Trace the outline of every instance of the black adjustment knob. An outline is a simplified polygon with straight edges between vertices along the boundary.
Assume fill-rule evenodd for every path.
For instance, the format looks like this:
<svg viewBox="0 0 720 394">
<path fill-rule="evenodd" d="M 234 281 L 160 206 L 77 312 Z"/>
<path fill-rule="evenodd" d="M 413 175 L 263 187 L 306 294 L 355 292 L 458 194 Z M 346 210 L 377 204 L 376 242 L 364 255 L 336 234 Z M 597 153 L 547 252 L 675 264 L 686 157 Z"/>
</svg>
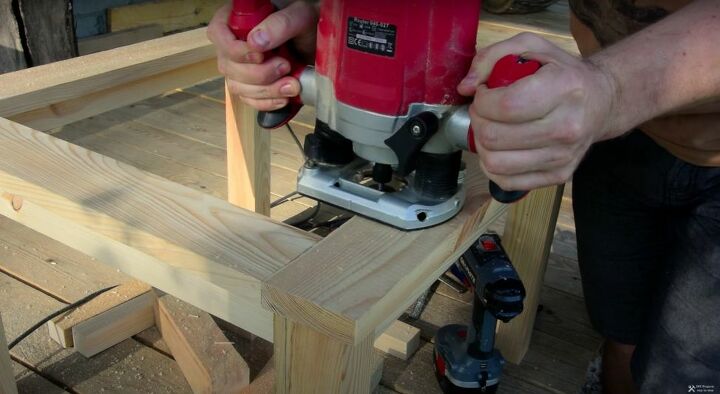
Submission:
<svg viewBox="0 0 720 394">
<path fill-rule="evenodd" d="M 398 164 L 396 172 L 401 176 L 405 176 L 414 171 L 417 165 L 417 157 L 423 147 L 439 129 L 439 121 L 436 115 L 431 112 L 423 112 L 411 118 L 394 134 L 389 138 L 385 140 L 385 144 L 395 153 L 398 158 Z"/>
</svg>

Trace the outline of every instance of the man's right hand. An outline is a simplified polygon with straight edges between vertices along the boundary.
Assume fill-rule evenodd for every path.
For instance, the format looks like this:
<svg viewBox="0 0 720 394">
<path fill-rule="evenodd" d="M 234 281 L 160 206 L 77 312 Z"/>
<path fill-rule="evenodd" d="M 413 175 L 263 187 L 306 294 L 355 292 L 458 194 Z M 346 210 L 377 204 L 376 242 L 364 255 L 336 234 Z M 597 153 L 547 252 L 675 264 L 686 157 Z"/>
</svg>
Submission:
<svg viewBox="0 0 720 394">
<path fill-rule="evenodd" d="M 251 31 L 246 42 L 237 39 L 227 26 L 231 6 L 227 5 L 218 10 L 209 25 L 207 30 L 208 38 L 216 45 L 218 56 L 218 69 L 227 79 L 227 85 L 230 93 L 237 95 L 247 104 L 261 111 L 270 111 L 284 107 L 288 102 L 288 98 L 296 96 L 300 93 L 300 85 L 298 80 L 288 75 L 290 71 L 290 64 L 287 59 L 271 56 L 266 59 L 264 53 L 280 46 L 291 39 L 296 49 L 311 63 L 314 58 L 316 29 L 318 17 L 317 6 L 304 1 L 295 1 L 287 7 L 272 14 Z"/>
</svg>

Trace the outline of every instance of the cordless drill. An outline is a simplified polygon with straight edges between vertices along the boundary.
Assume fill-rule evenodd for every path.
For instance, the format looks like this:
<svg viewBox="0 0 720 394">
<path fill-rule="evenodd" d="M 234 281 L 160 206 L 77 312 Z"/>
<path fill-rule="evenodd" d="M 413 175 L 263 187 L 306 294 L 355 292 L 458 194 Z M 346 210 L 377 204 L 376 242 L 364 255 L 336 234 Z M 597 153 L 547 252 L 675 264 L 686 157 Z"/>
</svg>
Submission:
<svg viewBox="0 0 720 394">
<path fill-rule="evenodd" d="M 443 392 L 447 394 L 464 393 L 495 393 L 499 385 L 504 359 L 498 350 L 494 348 L 495 333 L 497 320 L 507 322 L 522 312 L 525 289 L 501 244 L 500 239 L 496 234 L 483 234 L 463 256 L 458 264 L 470 287 L 474 289 L 472 323 L 468 326 L 454 324 L 445 326 L 438 330 L 435 340 L 434 357 L 435 373 Z"/>
</svg>

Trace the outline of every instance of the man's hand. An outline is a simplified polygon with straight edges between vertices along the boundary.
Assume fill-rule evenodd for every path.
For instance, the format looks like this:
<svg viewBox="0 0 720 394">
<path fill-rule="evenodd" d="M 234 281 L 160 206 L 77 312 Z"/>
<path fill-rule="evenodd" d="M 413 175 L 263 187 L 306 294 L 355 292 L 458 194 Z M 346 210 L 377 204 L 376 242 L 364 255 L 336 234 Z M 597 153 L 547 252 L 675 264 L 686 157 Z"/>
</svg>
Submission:
<svg viewBox="0 0 720 394">
<path fill-rule="evenodd" d="M 563 183 L 569 180 L 591 143 L 616 136 L 618 132 L 613 124 L 614 100 L 616 89 L 613 79 L 593 64 L 569 54 L 553 44 L 533 34 L 524 33 L 507 40 L 479 50 L 468 75 L 457 88 L 462 95 L 475 97 L 469 110 L 481 166 L 489 177 L 505 190 L 529 190 L 544 186 Z M 484 84 L 496 62 L 507 54 L 517 54 L 540 62 L 544 65 L 533 75 L 524 78 L 507 87 L 490 89 Z"/>
<path fill-rule="evenodd" d="M 261 111 L 269 111 L 284 107 L 288 101 L 288 97 L 294 97 L 300 93 L 299 81 L 288 75 L 290 71 L 290 63 L 286 60 L 276 56 L 266 59 L 263 53 L 276 48 L 292 39 L 296 49 L 310 61 L 314 58 L 316 29 L 318 14 L 316 6 L 304 1 L 295 1 L 285 8 L 272 14 L 249 33 L 247 42 L 236 39 L 228 27 L 227 22 L 231 7 L 227 5 L 217 11 L 208 27 L 208 38 L 216 45 L 218 56 L 218 68 L 221 74 L 226 75 L 229 92 L 237 95 L 247 104 Z"/>
</svg>

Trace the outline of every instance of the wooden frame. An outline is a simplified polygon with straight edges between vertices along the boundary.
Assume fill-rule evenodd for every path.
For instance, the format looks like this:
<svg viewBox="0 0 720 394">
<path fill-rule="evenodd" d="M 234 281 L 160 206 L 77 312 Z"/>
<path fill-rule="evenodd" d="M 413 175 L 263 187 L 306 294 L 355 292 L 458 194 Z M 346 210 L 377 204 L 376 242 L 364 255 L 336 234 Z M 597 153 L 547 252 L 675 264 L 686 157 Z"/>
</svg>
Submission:
<svg viewBox="0 0 720 394">
<path fill-rule="evenodd" d="M 560 186 L 532 192 L 523 202 L 509 207 L 490 201 L 486 179 L 473 160 L 468 160 L 468 200 L 461 213 L 445 224 L 429 229 L 406 233 L 362 218 L 354 218 L 324 239 L 264 217 L 269 209 L 269 140 L 255 125 L 253 112 L 228 95 L 228 130 L 229 196 L 233 205 L 39 132 L 215 76 L 214 53 L 203 28 L 130 46 L 0 76 L 0 213 L 234 324 L 275 343 L 276 392 L 369 392 L 376 363 L 372 348 L 373 341 L 497 218 L 510 209 L 504 240 L 528 288 L 527 313 L 499 330 L 499 345 L 508 359 L 519 363 L 527 349 L 560 200 Z"/>
</svg>

